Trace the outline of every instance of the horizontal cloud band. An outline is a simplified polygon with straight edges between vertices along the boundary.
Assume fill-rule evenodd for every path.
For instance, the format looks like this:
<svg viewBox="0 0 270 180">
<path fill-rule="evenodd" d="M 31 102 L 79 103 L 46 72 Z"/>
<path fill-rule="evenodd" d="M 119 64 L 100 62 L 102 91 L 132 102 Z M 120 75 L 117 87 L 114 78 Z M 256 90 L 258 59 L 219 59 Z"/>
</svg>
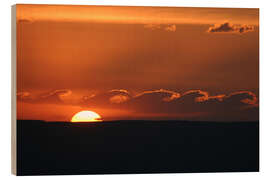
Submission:
<svg viewBox="0 0 270 180">
<path fill-rule="evenodd" d="M 258 112 L 259 108 L 258 104 L 258 100 L 255 94 L 249 91 L 239 91 L 231 93 L 227 95 L 223 94 L 212 96 L 206 91 L 198 90 L 191 90 L 187 91 L 182 94 L 172 91 L 162 89 L 158 90 L 147 91 L 134 95 L 126 90 L 121 89 L 119 90 L 116 89 L 104 92 L 82 97 L 76 104 L 77 105 L 89 108 L 103 108 L 127 110 L 147 115 L 148 114 L 166 114 L 172 116 L 177 116 L 182 114 L 199 115 L 203 114 L 209 117 L 237 118 L 258 119 Z M 21 92 L 17 94 L 17 100 L 30 103 L 53 103 L 57 104 L 61 103 L 66 104 L 62 99 L 66 96 L 71 96 L 71 90 L 57 90 L 33 98 L 29 92 Z"/>
</svg>

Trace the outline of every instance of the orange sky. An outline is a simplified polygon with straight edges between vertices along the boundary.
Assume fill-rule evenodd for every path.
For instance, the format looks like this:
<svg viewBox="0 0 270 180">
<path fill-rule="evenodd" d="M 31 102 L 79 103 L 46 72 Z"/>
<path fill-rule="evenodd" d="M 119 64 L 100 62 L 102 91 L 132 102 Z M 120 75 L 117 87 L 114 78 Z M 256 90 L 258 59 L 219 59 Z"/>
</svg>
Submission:
<svg viewBox="0 0 270 180">
<path fill-rule="evenodd" d="M 197 117 L 201 119 L 204 114 L 224 118 L 225 113 L 220 110 L 229 107 L 230 103 L 238 107 L 233 109 L 228 109 L 230 116 L 240 119 L 245 119 L 241 110 L 250 108 L 248 103 L 244 103 L 246 99 L 253 99 L 253 93 L 258 101 L 252 104 L 258 104 L 259 72 L 259 9 L 191 8 L 145 7 L 81 6 L 40 5 L 17 5 L 17 77 L 18 107 L 18 119 L 29 119 L 56 120 L 67 121 L 77 111 L 86 109 L 95 110 L 104 117 L 111 119 L 137 118 L 144 117 L 152 119 L 163 117 L 167 119 L 178 117 L 183 118 Z M 183 100 L 187 91 L 197 89 L 208 92 L 209 96 L 202 105 L 196 101 L 196 97 L 201 97 L 201 92 L 192 95 L 191 102 Z M 212 105 L 212 97 L 221 94 L 226 94 L 221 101 L 214 102 L 220 104 L 220 109 L 210 110 L 208 106 Z M 158 107 L 150 103 L 145 103 L 143 95 L 149 101 L 161 103 Z M 120 91 L 109 92 L 114 89 L 127 90 L 126 94 Z M 177 93 L 181 94 L 176 98 L 170 98 Z M 164 102 L 164 97 L 174 100 Z M 166 92 L 159 89 L 169 90 L 173 93 Z M 150 106 L 142 110 L 138 107 Z M 167 111 L 176 107 L 175 111 Z M 253 118 L 258 118 L 256 112 Z M 152 92 L 147 94 L 143 92 Z"/>
</svg>

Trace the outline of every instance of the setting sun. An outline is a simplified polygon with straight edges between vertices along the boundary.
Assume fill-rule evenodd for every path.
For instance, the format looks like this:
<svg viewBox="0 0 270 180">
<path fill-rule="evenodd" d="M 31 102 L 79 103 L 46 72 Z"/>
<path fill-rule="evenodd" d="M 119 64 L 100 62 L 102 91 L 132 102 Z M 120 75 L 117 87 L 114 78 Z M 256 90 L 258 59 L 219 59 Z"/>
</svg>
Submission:
<svg viewBox="0 0 270 180">
<path fill-rule="evenodd" d="M 102 122 L 101 118 L 100 120 L 101 116 L 100 115 L 92 111 L 81 111 L 77 113 L 72 117 L 71 122 Z"/>
</svg>

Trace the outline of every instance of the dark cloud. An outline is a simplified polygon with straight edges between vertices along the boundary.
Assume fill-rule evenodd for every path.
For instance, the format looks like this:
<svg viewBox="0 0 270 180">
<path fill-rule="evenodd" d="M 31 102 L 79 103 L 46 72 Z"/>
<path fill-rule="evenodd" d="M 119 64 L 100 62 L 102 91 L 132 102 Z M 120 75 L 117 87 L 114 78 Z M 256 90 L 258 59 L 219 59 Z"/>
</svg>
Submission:
<svg viewBox="0 0 270 180">
<path fill-rule="evenodd" d="M 254 26 L 248 25 L 237 25 L 231 24 L 228 22 L 226 22 L 222 24 L 215 24 L 214 26 L 210 27 L 209 26 L 208 32 L 211 33 L 223 32 L 224 33 L 242 33 L 254 31 Z"/>
</svg>

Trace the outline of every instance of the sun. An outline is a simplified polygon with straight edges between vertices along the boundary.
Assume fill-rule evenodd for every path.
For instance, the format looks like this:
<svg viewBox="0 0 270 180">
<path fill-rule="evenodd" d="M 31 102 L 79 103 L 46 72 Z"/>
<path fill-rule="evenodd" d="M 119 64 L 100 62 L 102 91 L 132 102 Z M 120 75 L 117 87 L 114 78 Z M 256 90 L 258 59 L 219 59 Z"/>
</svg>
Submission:
<svg viewBox="0 0 270 180">
<path fill-rule="evenodd" d="M 101 117 L 100 115 L 92 111 L 90 111 L 84 110 L 86 111 L 81 111 L 77 113 L 72 117 L 71 122 L 102 122 Z"/>
</svg>

